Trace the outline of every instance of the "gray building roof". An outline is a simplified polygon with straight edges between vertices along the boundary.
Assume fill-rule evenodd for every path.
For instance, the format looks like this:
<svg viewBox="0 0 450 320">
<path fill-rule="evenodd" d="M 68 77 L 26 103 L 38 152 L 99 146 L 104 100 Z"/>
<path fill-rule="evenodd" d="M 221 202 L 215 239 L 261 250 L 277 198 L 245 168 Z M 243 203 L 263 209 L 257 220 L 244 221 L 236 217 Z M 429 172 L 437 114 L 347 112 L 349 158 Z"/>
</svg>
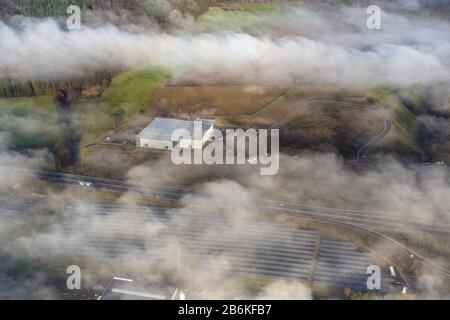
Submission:
<svg viewBox="0 0 450 320">
<path fill-rule="evenodd" d="M 194 121 L 184 120 L 168 118 L 163 118 L 155 117 L 138 135 L 139 139 L 140 138 L 165 141 L 171 141 L 171 137 L 173 132 L 178 129 L 186 129 L 190 133 L 192 138 L 194 138 Z M 201 136 L 203 137 L 204 133 L 214 124 L 214 120 L 204 119 L 198 119 L 194 120 L 202 122 L 202 132 Z"/>
</svg>

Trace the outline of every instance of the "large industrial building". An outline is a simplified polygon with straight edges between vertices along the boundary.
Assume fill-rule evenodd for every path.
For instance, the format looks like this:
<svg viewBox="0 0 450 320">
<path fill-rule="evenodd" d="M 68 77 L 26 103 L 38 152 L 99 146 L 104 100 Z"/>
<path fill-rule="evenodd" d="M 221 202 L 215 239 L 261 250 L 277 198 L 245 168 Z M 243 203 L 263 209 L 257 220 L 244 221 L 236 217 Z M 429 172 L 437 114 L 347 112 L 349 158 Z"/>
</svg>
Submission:
<svg viewBox="0 0 450 320">
<path fill-rule="evenodd" d="M 170 150 L 177 146 L 184 148 L 200 149 L 211 138 L 213 131 L 213 127 L 214 121 L 207 119 L 197 119 L 192 121 L 176 119 L 155 117 L 137 136 L 136 139 L 136 143 L 137 147 L 163 149 Z M 178 129 L 183 129 L 189 133 L 190 137 L 185 137 L 175 140 L 172 137 L 173 133 Z"/>
</svg>

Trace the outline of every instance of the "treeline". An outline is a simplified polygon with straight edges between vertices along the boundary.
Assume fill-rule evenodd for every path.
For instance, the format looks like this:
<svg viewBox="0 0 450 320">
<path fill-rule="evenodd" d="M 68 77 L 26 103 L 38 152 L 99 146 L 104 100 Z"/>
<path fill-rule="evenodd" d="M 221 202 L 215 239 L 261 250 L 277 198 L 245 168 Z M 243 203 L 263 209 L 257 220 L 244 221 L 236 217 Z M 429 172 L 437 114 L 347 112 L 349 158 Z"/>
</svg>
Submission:
<svg viewBox="0 0 450 320">
<path fill-rule="evenodd" d="M 31 0 L 0 0 L 0 14 L 4 16 L 11 15 L 22 15 L 36 17 L 65 16 L 67 8 L 71 5 L 78 5 L 84 13 L 88 10 L 95 11 L 97 10 L 128 11 L 136 14 L 152 16 L 160 18 L 171 8 L 176 9 L 183 13 L 197 16 L 206 11 L 213 0 L 168 0 L 164 1 L 146 0 Z"/>
<path fill-rule="evenodd" d="M 0 97 L 27 97 L 53 95 L 58 90 L 64 89 L 69 91 L 73 97 L 78 98 L 92 97 L 101 95 L 111 82 L 112 75 L 102 73 L 97 75 L 81 79 L 77 79 L 56 81 L 51 81 L 29 80 L 25 81 L 9 79 L 0 80 Z"/>
<path fill-rule="evenodd" d="M 82 10 L 86 10 L 89 6 L 89 2 L 94 2 L 89 0 L 32 0 L 34 1 L 26 0 L 5 0 L 2 2 L 6 2 L 2 7 L 2 15 L 22 15 L 36 17 L 61 16 L 66 15 L 66 11 L 68 7 L 72 4 L 79 5 Z"/>
</svg>

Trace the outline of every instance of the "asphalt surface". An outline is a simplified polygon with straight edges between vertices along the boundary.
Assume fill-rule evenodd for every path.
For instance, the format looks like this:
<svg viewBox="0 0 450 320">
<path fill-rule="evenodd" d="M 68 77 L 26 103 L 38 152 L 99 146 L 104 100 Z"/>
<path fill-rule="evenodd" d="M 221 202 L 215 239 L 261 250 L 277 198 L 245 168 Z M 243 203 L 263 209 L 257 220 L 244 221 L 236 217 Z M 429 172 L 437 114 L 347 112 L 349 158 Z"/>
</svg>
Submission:
<svg viewBox="0 0 450 320">
<path fill-rule="evenodd" d="M 283 200 L 260 199 L 258 202 L 262 204 L 261 209 L 265 208 L 270 212 L 293 214 L 300 216 L 314 217 L 363 226 L 388 229 L 392 231 L 403 231 L 413 227 L 413 230 L 445 234 L 450 234 L 450 222 L 442 221 L 431 221 L 415 218 L 399 217 L 398 213 L 374 212 L 370 212 L 359 210 L 353 210 L 334 208 L 316 207 L 299 203 L 282 201 Z M 206 193 L 183 187 L 177 187 L 154 184 L 147 184 L 144 186 L 129 184 L 122 181 L 109 179 L 83 176 L 53 172 L 39 172 L 38 177 L 60 183 L 77 185 L 81 182 L 89 182 L 93 188 L 101 188 L 123 192 L 136 192 L 143 195 L 153 197 L 157 197 L 162 200 L 177 201 L 186 195 L 191 193 L 208 196 Z"/>
<path fill-rule="evenodd" d="M 260 199 L 261 212 L 289 216 L 343 226 L 363 232 L 374 237 L 387 241 L 404 253 L 409 255 L 413 254 L 417 259 L 429 267 L 448 277 L 450 276 L 449 270 L 435 262 L 430 260 L 399 242 L 376 230 L 399 231 L 408 231 L 431 232 L 435 234 L 450 234 L 450 226 L 448 222 L 436 221 L 432 222 L 406 218 L 397 218 L 397 214 L 393 213 L 365 212 L 365 211 L 334 208 L 315 207 L 299 203 L 265 199 Z M 91 186 L 79 186 L 85 188 L 98 188 L 126 192 L 136 192 L 142 195 L 177 202 L 187 194 L 194 193 L 198 195 L 208 195 L 190 188 L 159 185 L 156 183 L 143 186 L 110 179 L 67 174 L 55 172 L 42 171 L 37 174 L 37 178 L 49 180 L 58 183 L 78 185 L 82 182 L 90 182 Z M 16 172 L 31 178 L 36 178 L 32 173 L 16 168 Z"/>
<path fill-rule="evenodd" d="M 382 108 L 378 106 L 379 110 L 378 109 L 377 112 L 381 117 L 382 118 L 384 123 L 384 127 L 382 131 L 378 134 L 372 138 L 358 150 L 356 158 L 356 162 L 367 161 L 367 156 L 370 147 L 376 144 L 387 135 L 391 132 L 392 128 L 392 124 L 390 120 L 386 119 L 383 114 L 379 111 Z"/>
</svg>

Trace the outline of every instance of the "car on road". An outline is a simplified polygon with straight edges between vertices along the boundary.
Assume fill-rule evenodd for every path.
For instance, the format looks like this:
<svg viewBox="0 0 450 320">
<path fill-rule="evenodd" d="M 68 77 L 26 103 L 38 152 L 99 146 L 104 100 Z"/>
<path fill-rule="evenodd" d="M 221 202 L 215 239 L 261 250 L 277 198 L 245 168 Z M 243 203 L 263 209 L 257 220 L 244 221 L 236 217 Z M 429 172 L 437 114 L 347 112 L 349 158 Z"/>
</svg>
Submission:
<svg viewBox="0 0 450 320">
<path fill-rule="evenodd" d="M 91 182 L 79 181 L 78 182 L 80 186 L 85 186 L 89 187 L 93 185 L 92 184 Z"/>
</svg>

